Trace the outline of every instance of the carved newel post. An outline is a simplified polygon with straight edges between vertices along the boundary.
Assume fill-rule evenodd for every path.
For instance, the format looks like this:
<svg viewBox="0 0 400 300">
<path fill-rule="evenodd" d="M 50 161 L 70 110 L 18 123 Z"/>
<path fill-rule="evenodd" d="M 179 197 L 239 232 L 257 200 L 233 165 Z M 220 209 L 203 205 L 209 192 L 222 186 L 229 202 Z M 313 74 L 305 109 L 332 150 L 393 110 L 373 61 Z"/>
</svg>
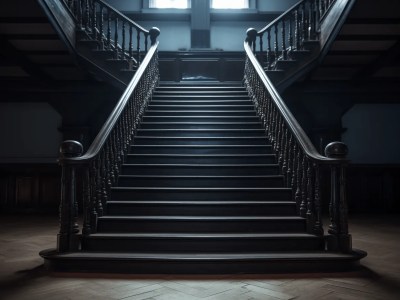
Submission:
<svg viewBox="0 0 400 300">
<path fill-rule="evenodd" d="M 76 165 L 72 163 L 67 159 L 82 156 L 83 147 L 79 142 L 71 140 L 65 140 L 60 147 L 60 157 L 59 162 L 62 168 L 61 189 L 60 218 L 60 230 L 57 239 L 57 252 L 69 252 L 78 250 L 79 246 L 79 227 L 77 222 L 78 212 L 78 207 L 76 195 L 76 180 L 75 173 Z"/>
<path fill-rule="evenodd" d="M 150 38 L 151 44 L 152 45 L 156 44 L 157 38 L 160 34 L 160 29 L 156 27 L 152 27 L 149 31 Z"/>
<path fill-rule="evenodd" d="M 255 52 L 256 44 L 257 30 L 253 28 L 249 28 L 246 32 L 247 38 L 246 36 L 246 41 L 253 50 L 253 52 Z"/>
<path fill-rule="evenodd" d="M 346 193 L 346 176 L 345 172 L 347 163 L 346 156 L 348 152 L 348 148 L 343 142 L 332 142 L 325 147 L 325 155 L 330 158 L 338 159 L 342 159 L 344 163 L 331 165 L 331 195 L 329 207 L 330 221 L 330 225 L 328 231 L 329 234 L 327 238 L 327 242 L 328 250 L 337 251 L 348 252 L 352 250 L 351 236 L 348 232 L 348 217 Z"/>
</svg>

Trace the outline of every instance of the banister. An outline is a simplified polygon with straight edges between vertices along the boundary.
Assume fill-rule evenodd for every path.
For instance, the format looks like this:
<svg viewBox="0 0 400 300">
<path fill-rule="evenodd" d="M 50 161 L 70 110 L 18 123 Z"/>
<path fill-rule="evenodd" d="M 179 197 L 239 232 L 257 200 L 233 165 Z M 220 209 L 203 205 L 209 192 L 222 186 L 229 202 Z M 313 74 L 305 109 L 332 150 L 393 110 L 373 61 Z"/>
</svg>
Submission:
<svg viewBox="0 0 400 300">
<path fill-rule="evenodd" d="M 116 122 L 120 116 L 127 103 L 132 92 L 137 86 L 139 81 L 143 74 L 151 59 L 157 50 L 159 41 L 158 41 L 149 49 L 148 53 L 139 68 L 134 75 L 131 81 L 128 85 L 126 89 L 120 98 L 117 104 L 95 138 L 85 154 L 81 156 L 72 158 L 68 157 L 63 157 L 59 160 L 68 160 L 72 164 L 83 164 L 89 161 L 98 154 L 100 150 L 104 145 L 107 138 L 109 134 L 114 127 Z"/>
<path fill-rule="evenodd" d="M 327 174 L 320 171 L 322 167 L 330 169 L 330 193 L 329 208 L 330 224 L 327 231 L 326 242 L 327 249 L 331 251 L 347 252 L 351 251 L 351 236 L 348 231 L 346 188 L 346 167 L 348 163 L 346 156 L 348 151 L 346 145 L 340 142 L 333 142 L 325 147 L 325 156 L 319 154 L 305 132 L 287 107 L 261 66 L 251 48 L 254 44 L 256 35 L 255 29 L 249 29 L 244 44 L 246 59 L 244 74 L 244 83 L 259 115 L 277 158 L 277 162 L 280 168 L 286 186 L 292 189 L 293 200 L 296 204 L 299 215 L 307 220 L 307 231 L 311 234 L 322 236 L 324 232 L 322 217 L 321 178 Z"/>
<path fill-rule="evenodd" d="M 265 86 L 268 90 L 280 112 L 284 118 L 291 131 L 296 137 L 299 143 L 306 154 L 309 158 L 316 162 L 323 164 L 333 164 L 337 163 L 339 164 L 343 163 L 343 159 L 336 159 L 330 158 L 320 155 L 302 128 L 288 108 L 275 88 L 267 76 L 256 58 L 247 42 L 245 42 L 244 45 L 245 51 L 248 57 L 252 63 Z"/>
</svg>

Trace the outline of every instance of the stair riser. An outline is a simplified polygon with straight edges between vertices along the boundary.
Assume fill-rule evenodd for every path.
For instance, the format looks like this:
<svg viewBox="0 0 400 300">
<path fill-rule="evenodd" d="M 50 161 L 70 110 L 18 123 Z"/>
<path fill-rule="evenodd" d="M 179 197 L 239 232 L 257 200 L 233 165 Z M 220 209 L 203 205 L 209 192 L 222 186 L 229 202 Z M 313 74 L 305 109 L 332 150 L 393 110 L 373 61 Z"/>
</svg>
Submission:
<svg viewBox="0 0 400 300">
<path fill-rule="evenodd" d="M 252 106 L 253 102 L 250 100 L 248 95 L 240 96 L 211 96 L 203 95 L 199 96 L 193 95 L 184 95 L 186 96 L 178 95 L 153 95 L 150 104 L 153 105 L 248 105 Z"/>
<path fill-rule="evenodd" d="M 232 166 L 218 166 L 214 167 L 204 166 L 162 166 L 158 165 L 154 166 L 132 166 L 124 165 L 122 168 L 122 174 L 137 175 L 188 175 L 209 176 L 213 175 L 218 176 L 230 175 L 234 174 L 238 176 L 243 175 L 277 175 L 279 172 L 278 166 L 267 166 L 269 167 L 261 166 L 240 167 Z"/>
<path fill-rule="evenodd" d="M 272 164 L 276 163 L 275 156 L 245 156 L 241 157 L 235 156 L 210 157 L 204 156 L 191 157 L 179 156 L 157 156 L 147 155 L 143 156 L 139 155 L 128 155 L 126 159 L 126 163 L 131 164 L 196 164 Z"/>
<path fill-rule="evenodd" d="M 177 138 L 169 137 L 159 138 L 135 137 L 133 141 L 135 145 L 268 145 L 269 143 L 265 137 L 251 138 L 209 138 L 211 139 L 203 138 Z"/>
<path fill-rule="evenodd" d="M 186 205 L 183 200 L 182 204 L 146 204 L 124 203 L 107 203 L 107 211 L 109 215 L 119 215 L 144 216 L 149 215 L 172 216 L 180 215 L 181 216 L 262 216 L 290 216 L 296 215 L 296 207 L 295 203 L 285 204 L 274 203 L 272 204 L 254 204 L 248 205 L 217 204 L 219 205 L 212 204 L 208 205 L 204 204 Z"/>
<path fill-rule="evenodd" d="M 237 116 L 230 117 L 228 116 L 223 117 L 195 116 L 188 117 L 184 116 L 148 116 L 147 115 L 142 117 L 143 122 L 259 122 L 259 119 L 257 115 L 245 117 Z"/>
<path fill-rule="evenodd" d="M 206 147 L 198 146 L 185 146 L 181 147 L 177 146 L 163 146 L 157 147 L 150 145 L 148 146 L 132 146 L 130 152 L 130 153 L 135 154 L 272 154 L 272 150 L 270 146 L 261 146 L 251 147 L 248 145 L 245 147 L 222 147 L 204 146 Z"/>
<path fill-rule="evenodd" d="M 146 116 L 161 116 L 165 117 L 182 116 L 205 116 L 203 115 L 210 116 L 256 116 L 256 112 L 253 110 L 228 110 L 230 111 L 222 110 L 211 110 L 200 109 L 196 110 L 146 110 Z"/>
<path fill-rule="evenodd" d="M 216 111 L 224 111 L 228 110 L 233 111 L 246 111 L 246 110 L 250 111 L 254 110 L 254 106 L 252 105 L 155 105 L 151 104 L 147 106 L 147 111 L 154 111 L 152 110 L 159 111 L 201 111 L 205 110 Z"/>
<path fill-rule="evenodd" d="M 209 123 L 192 123 L 194 124 L 186 123 L 165 123 L 167 122 L 159 123 L 144 123 L 142 122 L 140 126 L 141 129 L 204 129 L 234 129 L 238 130 L 243 129 L 261 129 L 261 123 L 241 123 L 237 124 L 231 123 L 220 124 L 216 123 L 215 124 Z"/>
<path fill-rule="evenodd" d="M 120 239 L 111 238 L 107 239 L 94 239 L 84 240 L 83 249 L 89 251 L 127 252 L 172 252 L 205 253 L 209 252 L 216 253 L 229 253 L 252 252 L 267 252 L 272 251 L 289 252 L 294 250 L 299 251 L 314 251 L 323 249 L 323 241 L 320 239 L 231 239 L 221 239 L 217 240 L 213 239 L 187 239 L 183 240 L 175 239 Z"/>
<path fill-rule="evenodd" d="M 243 137 L 254 136 L 265 137 L 265 131 L 262 129 L 238 130 L 183 130 L 179 129 L 175 130 L 156 130 L 158 129 L 140 130 L 140 128 L 137 132 L 137 136 L 150 136 L 181 137 Z"/>
<path fill-rule="evenodd" d="M 306 231 L 305 221 L 300 219 L 292 220 L 264 220 L 246 221 L 226 220 L 222 221 L 200 220 L 188 220 L 184 221 L 174 220 L 146 220 L 134 221 L 130 219 L 105 219 L 99 218 L 98 223 L 98 232 L 107 233 L 151 233 L 155 232 L 160 233 L 242 233 L 297 233 Z"/>
<path fill-rule="evenodd" d="M 249 179 L 243 178 L 234 179 L 230 178 L 220 178 L 216 179 L 212 178 L 209 179 L 205 178 L 188 178 L 190 179 L 182 178 L 177 179 L 153 178 L 155 179 L 147 178 L 128 178 L 120 177 L 118 181 L 118 186 L 145 187 L 157 186 L 162 187 L 267 187 L 283 187 L 283 178 L 279 177 L 277 178 L 261 179 L 253 178 Z"/>
<path fill-rule="evenodd" d="M 270 190 L 258 191 L 234 190 L 230 191 L 222 190 L 208 190 L 208 189 L 192 191 L 188 190 L 178 190 L 174 189 L 166 190 L 161 190 L 156 187 L 153 189 L 146 190 L 136 189 L 118 189 L 120 190 L 113 189 L 111 199 L 118 201 L 129 200 L 127 201 L 137 200 L 141 200 L 145 201 L 149 200 L 160 201 L 182 201 L 186 200 L 197 201 L 222 201 L 226 200 L 235 201 L 243 201 L 244 199 L 248 199 L 252 201 L 264 201 L 267 199 L 273 201 L 292 201 L 291 191 L 285 190 Z"/>
</svg>

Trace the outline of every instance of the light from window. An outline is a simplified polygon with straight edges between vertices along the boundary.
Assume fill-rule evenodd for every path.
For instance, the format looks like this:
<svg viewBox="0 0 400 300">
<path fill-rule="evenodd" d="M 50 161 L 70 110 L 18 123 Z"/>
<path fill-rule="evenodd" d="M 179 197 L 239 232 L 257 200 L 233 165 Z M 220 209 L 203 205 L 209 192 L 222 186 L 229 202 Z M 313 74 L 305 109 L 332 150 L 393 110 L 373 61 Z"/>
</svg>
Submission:
<svg viewBox="0 0 400 300">
<path fill-rule="evenodd" d="M 249 1 L 247 0 L 211 0 L 211 8 L 216 9 L 245 9 L 249 8 Z"/>
<path fill-rule="evenodd" d="M 150 0 L 149 3 L 149 8 L 170 8 L 181 9 L 185 9 L 189 8 L 189 4 L 190 0 Z"/>
</svg>

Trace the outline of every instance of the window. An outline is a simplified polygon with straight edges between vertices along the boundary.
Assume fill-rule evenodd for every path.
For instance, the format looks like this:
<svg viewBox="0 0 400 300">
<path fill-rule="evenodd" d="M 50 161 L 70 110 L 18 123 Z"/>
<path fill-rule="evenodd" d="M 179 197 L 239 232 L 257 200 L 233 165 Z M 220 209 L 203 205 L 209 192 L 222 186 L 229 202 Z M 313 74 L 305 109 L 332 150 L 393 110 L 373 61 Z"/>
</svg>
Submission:
<svg viewBox="0 0 400 300">
<path fill-rule="evenodd" d="M 181 9 L 186 9 L 190 8 L 190 0 L 150 0 L 149 3 L 149 8 L 157 8 L 164 9 L 168 8 Z"/>
<path fill-rule="evenodd" d="M 211 0 L 211 8 L 216 9 L 248 9 L 249 7 L 249 0 Z"/>
</svg>

